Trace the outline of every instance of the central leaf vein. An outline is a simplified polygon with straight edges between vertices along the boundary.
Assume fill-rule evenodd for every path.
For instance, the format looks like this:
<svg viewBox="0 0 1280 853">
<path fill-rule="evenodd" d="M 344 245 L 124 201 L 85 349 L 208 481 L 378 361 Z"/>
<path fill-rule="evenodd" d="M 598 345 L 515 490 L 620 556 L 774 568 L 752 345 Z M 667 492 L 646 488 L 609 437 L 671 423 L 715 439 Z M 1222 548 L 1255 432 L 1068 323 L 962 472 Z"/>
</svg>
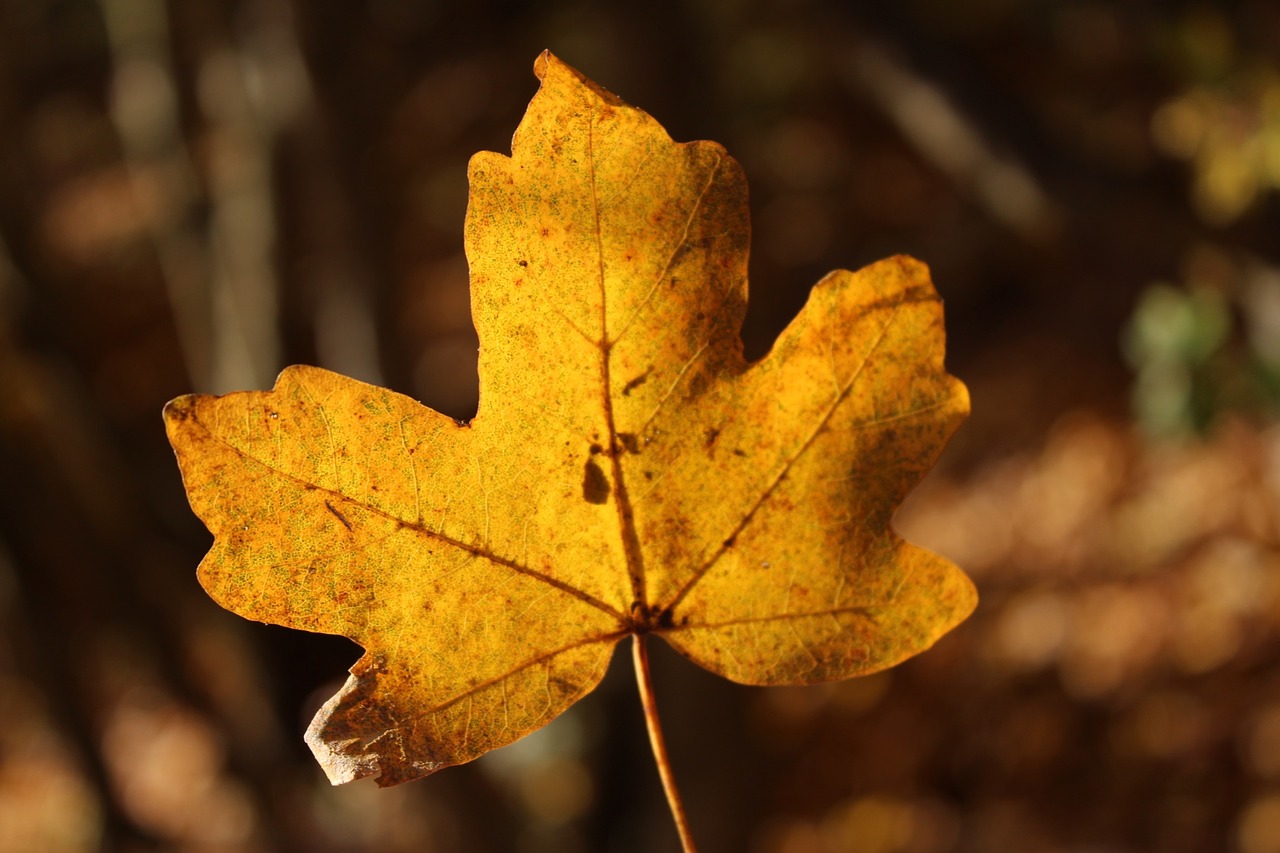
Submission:
<svg viewBox="0 0 1280 853">
<path fill-rule="evenodd" d="M 595 148 L 595 114 L 588 118 L 587 157 L 595 230 L 600 311 L 600 339 L 597 345 L 600 355 L 601 379 L 601 394 L 609 444 L 609 456 L 612 475 L 612 487 L 633 601 L 647 606 L 643 561 L 631 504 L 624 479 L 613 407 L 611 364 L 612 347 L 608 339 L 608 310 L 603 235 L 600 204 L 597 189 L 597 154 Z"/>
</svg>

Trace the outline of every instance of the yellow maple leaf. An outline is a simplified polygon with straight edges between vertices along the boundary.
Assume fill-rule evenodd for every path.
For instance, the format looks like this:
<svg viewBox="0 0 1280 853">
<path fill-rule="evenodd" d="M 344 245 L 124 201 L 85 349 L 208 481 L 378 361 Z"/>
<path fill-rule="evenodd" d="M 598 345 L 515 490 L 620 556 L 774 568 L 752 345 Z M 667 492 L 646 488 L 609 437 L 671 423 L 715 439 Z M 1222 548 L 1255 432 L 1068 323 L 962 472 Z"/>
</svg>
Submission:
<svg viewBox="0 0 1280 853">
<path fill-rule="evenodd" d="M 198 577 L 219 604 L 250 619 L 350 637 L 366 650 L 343 689 L 320 710 L 306 738 L 333 782 L 375 774 L 383 786 L 410 780 L 507 744 L 550 721 L 597 685 L 620 638 L 658 634 L 698 664 L 738 682 L 763 685 L 816 683 L 880 670 L 926 648 L 971 611 L 977 599 L 970 581 L 945 559 L 900 540 L 889 527 L 894 508 L 929 467 L 969 407 L 965 387 L 943 370 L 942 309 L 924 266 L 904 256 L 826 276 L 766 357 L 749 366 L 741 351 L 749 231 L 745 179 L 736 163 L 715 142 L 674 143 L 654 120 L 545 53 L 534 66 L 542 84 L 514 138 L 511 158 L 487 151 L 472 158 L 465 234 L 480 355 L 480 406 L 474 420 L 460 424 L 402 395 L 313 367 L 288 367 L 271 391 L 178 398 L 164 412 L 192 507 L 216 537 Z"/>
</svg>

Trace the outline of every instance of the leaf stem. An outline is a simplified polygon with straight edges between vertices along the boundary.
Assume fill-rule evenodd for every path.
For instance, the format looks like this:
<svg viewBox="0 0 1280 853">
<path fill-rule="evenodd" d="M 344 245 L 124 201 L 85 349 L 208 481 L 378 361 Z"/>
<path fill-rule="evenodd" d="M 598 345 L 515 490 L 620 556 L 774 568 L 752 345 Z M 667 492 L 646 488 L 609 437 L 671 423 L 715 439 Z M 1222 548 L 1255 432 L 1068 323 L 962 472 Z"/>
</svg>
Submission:
<svg viewBox="0 0 1280 853">
<path fill-rule="evenodd" d="M 691 834 L 684 806 L 676 786 L 661 727 L 652 688 L 645 634 L 634 634 L 633 639 L 633 659 L 640 696 L 652 749 L 666 797 L 679 835 L 684 853 L 696 853 L 696 847 Z"/>
</svg>

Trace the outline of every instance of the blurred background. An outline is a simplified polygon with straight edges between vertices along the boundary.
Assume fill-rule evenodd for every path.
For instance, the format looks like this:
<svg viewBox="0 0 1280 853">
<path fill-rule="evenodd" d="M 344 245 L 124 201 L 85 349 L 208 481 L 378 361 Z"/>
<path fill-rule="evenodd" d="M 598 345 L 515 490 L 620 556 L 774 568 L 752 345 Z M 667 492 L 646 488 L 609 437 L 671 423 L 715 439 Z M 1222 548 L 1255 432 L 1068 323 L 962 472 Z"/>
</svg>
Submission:
<svg viewBox="0 0 1280 853">
<path fill-rule="evenodd" d="M 395 388 L 458 418 L 474 413 L 476 352 L 461 245 L 468 156 L 479 149 L 504 151 L 533 91 L 532 60 L 545 47 L 660 120 L 676 139 L 715 138 L 743 163 L 751 184 L 754 231 L 747 350 L 760 356 L 824 272 L 905 251 L 928 262 L 948 308 L 949 368 L 971 386 L 975 413 L 899 517 L 899 530 L 965 566 L 983 594 L 977 614 L 928 653 L 886 674 L 810 689 L 749 689 L 719 680 L 654 644 L 658 696 L 695 833 L 706 851 L 916 853 L 959 851 L 1280 851 L 1280 6 L 1272 2 L 653 0 L 649 3 L 221 0 L 0 0 L 0 851 L 643 851 L 676 849 L 624 654 L 601 688 L 546 730 L 471 764 L 399 788 L 329 787 L 300 739 L 307 720 L 360 654 L 349 641 L 244 622 L 206 600 L 193 573 L 211 538 L 188 510 L 159 413 L 178 394 L 267 387 L 284 364 L 314 363 Z"/>
</svg>

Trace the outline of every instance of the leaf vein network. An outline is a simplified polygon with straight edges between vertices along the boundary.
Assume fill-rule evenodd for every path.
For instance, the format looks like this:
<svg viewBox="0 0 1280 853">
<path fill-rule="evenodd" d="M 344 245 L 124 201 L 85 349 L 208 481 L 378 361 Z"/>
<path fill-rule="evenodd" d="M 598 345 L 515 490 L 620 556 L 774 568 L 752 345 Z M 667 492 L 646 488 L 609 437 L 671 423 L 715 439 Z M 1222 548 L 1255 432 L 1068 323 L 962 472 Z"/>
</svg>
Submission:
<svg viewBox="0 0 1280 853">
<path fill-rule="evenodd" d="M 741 531 L 751 522 L 762 505 L 770 498 L 792 467 L 808 450 L 859 381 L 867 365 L 875 356 L 886 339 L 900 312 L 901 303 L 893 305 L 892 312 L 857 369 L 834 396 L 831 403 L 810 432 L 786 459 L 772 479 L 729 534 L 721 539 L 721 543 L 713 554 L 700 566 L 666 606 L 672 608 L 679 604 L 725 553 Z"/>
<path fill-rule="evenodd" d="M 509 558 L 503 557 L 481 547 L 461 541 L 414 521 L 408 521 L 378 507 L 372 506 L 335 490 L 311 483 L 250 454 L 223 438 L 212 433 L 205 426 L 206 434 L 238 455 L 285 479 L 297 484 L 305 489 L 312 489 L 395 523 L 418 534 L 464 551 L 470 554 L 547 584 L 584 603 L 616 618 L 621 623 L 627 623 L 627 616 L 602 600 L 569 583 L 560 580 Z"/>
<path fill-rule="evenodd" d="M 610 343 L 610 346 L 616 345 L 633 325 L 663 283 L 675 260 L 688 243 L 689 232 L 718 174 L 723 157 L 718 155 L 711 167 L 705 184 L 691 207 L 681 232 L 661 271 L 656 275 L 652 284 L 642 300 L 638 302 L 620 330 Z"/>
<path fill-rule="evenodd" d="M 544 664 L 560 655 L 583 647 L 600 643 L 615 643 L 630 632 L 626 630 L 620 630 L 578 640 L 528 659 L 504 672 L 478 682 L 446 700 L 415 715 L 416 720 L 431 716 L 452 706 L 465 699 L 470 699 L 484 690 L 505 682 L 518 673 L 537 665 Z M 549 692 L 549 676 L 547 687 Z"/>
</svg>

